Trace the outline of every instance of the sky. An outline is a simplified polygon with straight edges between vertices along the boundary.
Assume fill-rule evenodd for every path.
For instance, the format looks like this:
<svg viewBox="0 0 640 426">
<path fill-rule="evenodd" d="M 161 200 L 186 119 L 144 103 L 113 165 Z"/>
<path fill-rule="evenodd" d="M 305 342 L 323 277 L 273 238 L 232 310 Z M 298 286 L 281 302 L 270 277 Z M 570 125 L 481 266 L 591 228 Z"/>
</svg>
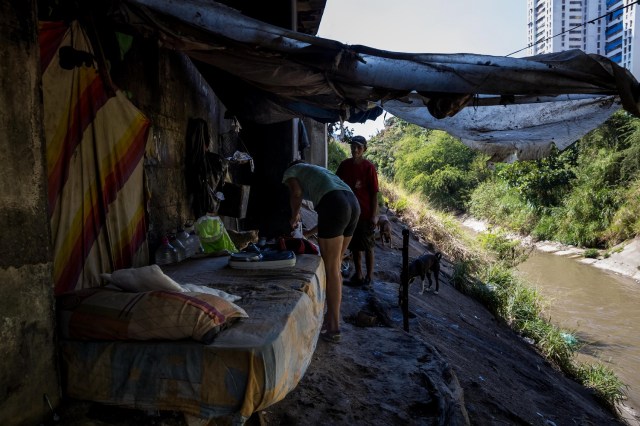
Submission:
<svg viewBox="0 0 640 426">
<path fill-rule="evenodd" d="M 425 53 L 470 53 L 505 56 L 524 48 L 527 44 L 527 0 L 327 0 L 326 6 L 317 36 L 335 40 L 348 44 L 360 44 L 375 48 L 400 52 Z M 370 137 L 382 128 L 383 113 L 377 121 L 369 121 L 363 125 L 350 123 L 346 125 L 365 137 Z M 516 57 L 526 56 L 528 51 L 524 50 L 511 56 Z"/>
</svg>

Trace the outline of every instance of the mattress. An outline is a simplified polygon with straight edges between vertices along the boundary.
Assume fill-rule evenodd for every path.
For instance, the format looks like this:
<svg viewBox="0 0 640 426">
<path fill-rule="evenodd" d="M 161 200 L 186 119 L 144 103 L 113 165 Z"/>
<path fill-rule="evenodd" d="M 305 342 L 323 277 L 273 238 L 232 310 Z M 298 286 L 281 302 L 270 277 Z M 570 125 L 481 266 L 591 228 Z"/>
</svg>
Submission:
<svg viewBox="0 0 640 426">
<path fill-rule="evenodd" d="M 301 380 L 312 358 L 322 323 L 325 295 L 325 276 L 321 257 L 314 255 L 299 255 L 293 267 L 268 270 L 239 270 L 228 267 L 228 257 L 191 259 L 175 265 L 164 266 L 163 271 L 181 284 L 207 285 L 243 297 L 237 302 L 249 315 L 218 334 L 212 343 L 207 345 L 190 340 L 174 341 L 61 341 L 62 370 L 65 394 L 73 398 L 140 409 L 179 411 L 205 419 L 231 416 L 235 423 L 242 423 L 254 413 L 283 399 Z"/>
</svg>

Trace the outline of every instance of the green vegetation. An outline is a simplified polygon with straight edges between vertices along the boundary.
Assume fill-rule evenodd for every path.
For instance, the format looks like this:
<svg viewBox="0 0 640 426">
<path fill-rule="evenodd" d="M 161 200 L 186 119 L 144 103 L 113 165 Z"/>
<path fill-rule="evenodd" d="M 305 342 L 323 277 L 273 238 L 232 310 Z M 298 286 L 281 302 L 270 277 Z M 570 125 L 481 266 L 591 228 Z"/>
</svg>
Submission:
<svg viewBox="0 0 640 426">
<path fill-rule="evenodd" d="M 340 142 L 334 139 L 330 139 L 328 146 L 328 164 L 327 168 L 333 172 L 335 172 L 340 164 L 344 159 L 349 158 L 351 154 L 349 146 L 345 143 Z"/>
<path fill-rule="evenodd" d="M 577 367 L 576 376 L 582 378 L 581 383 L 586 387 L 591 389 L 608 405 L 613 406 L 613 403 L 622 399 L 621 389 L 626 386 L 616 377 L 612 370 L 601 363 L 584 364 Z"/>
<path fill-rule="evenodd" d="M 599 256 L 599 252 L 598 250 L 594 248 L 591 248 L 586 250 L 585 251 L 583 255 L 585 258 L 596 258 Z"/>
<path fill-rule="evenodd" d="M 433 242 L 453 264 L 452 284 L 460 291 L 477 299 L 523 337 L 532 341 L 544 357 L 557 366 L 568 376 L 594 391 L 601 400 L 614 411 L 616 403 L 623 399 L 625 386 L 610 369 L 601 364 L 584 364 L 577 361 L 576 355 L 581 346 L 573 331 L 564 330 L 554 325 L 544 317 L 544 304 L 539 294 L 525 281 L 514 274 L 512 267 L 526 257 L 527 253 L 520 245 L 510 240 L 502 233 L 485 232 L 473 240 L 460 230 L 458 223 L 451 215 L 435 210 L 422 195 L 409 195 L 396 185 L 389 183 L 382 177 L 381 189 L 391 205 L 402 205 L 401 219 L 426 241 Z"/>
<path fill-rule="evenodd" d="M 512 268 L 527 259 L 528 253 L 524 246 L 519 239 L 509 238 L 501 230 L 496 233 L 490 231 L 481 233 L 478 237 L 478 240 L 483 248 L 493 253 L 499 262 Z"/>
<path fill-rule="evenodd" d="M 406 190 L 426 196 L 434 206 L 444 210 L 463 210 L 470 193 L 479 181 L 484 168 L 474 161 L 476 154 L 458 140 L 442 131 L 430 131 L 405 123 L 393 118 L 388 132 L 384 138 L 372 138 L 367 155 L 377 166 L 380 174 L 402 186 Z"/>
<path fill-rule="evenodd" d="M 603 256 L 608 256 L 613 246 L 640 234 L 640 121 L 621 112 L 563 152 L 554 151 L 546 159 L 510 164 L 496 164 L 494 168 L 487 167 L 487 157 L 472 151 L 459 141 L 444 132 L 423 129 L 394 118 L 387 121 L 385 130 L 370 140 L 366 156 L 375 163 L 379 173 L 383 200 L 421 237 L 437 246 L 453 264 L 452 284 L 459 290 L 476 298 L 525 338 L 530 339 L 544 356 L 568 375 L 592 390 L 611 408 L 624 397 L 624 385 L 609 368 L 601 364 L 580 364 L 575 357 L 581 345 L 573 332 L 556 327 L 544 318 L 544 306 L 539 294 L 511 270 L 529 254 L 519 243 L 504 233 L 511 232 L 586 247 L 585 257 L 598 256 L 601 248 L 609 248 Z M 460 230 L 452 214 L 467 213 L 490 222 L 502 230 L 483 233 L 473 240 Z M 330 156 L 342 154 L 330 146 Z"/>
<path fill-rule="evenodd" d="M 409 192 L 423 195 L 434 208 L 448 212 L 467 213 L 514 232 L 582 247 L 608 248 L 640 234 L 640 121 L 622 112 L 613 115 L 604 125 L 585 136 L 564 152 L 553 151 L 550 156 L 540 160 L 496 164 L 494 168 L 487 167 L 487 157 L 471 150 L 458 140 L 443 132 L 421 128 L 394 118 L 387 121 L 385 130 L 370 140 L 367 157 L 376 164 L 380 175 Z"/>
</svg>

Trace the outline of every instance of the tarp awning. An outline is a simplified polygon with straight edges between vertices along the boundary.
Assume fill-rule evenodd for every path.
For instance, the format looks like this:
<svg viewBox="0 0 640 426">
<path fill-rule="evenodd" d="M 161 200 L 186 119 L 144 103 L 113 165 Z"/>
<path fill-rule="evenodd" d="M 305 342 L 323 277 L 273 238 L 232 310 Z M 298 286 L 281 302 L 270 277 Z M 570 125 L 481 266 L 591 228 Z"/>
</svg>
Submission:
<svg viewBox="0 0 640 426">
<path fill-rule="evenodd" d="M 562 149 L 601 123 L 620 107 L 640 117 L 640 87 L 632 74 L 605 57 L 576 50 L 524 58 L 514 58 L 469 54 L 428 54 L 392 52 L 361 46 L 349 46 L 339 42 L 290 31 L 247 17 L 230 8 L 210 0 L 187 0 L 179 2 L 164 0 L 128 0 L 120 8 L 119 21 L 149 37 L 156 38 L 162 46 L 184 52 L 192 58 L 212 87 L 234 114 L 263 123 L 277 122 L 293 117 L 307 116 L 321 122 L 349 121 L 360 122 L 377 117 L 383 109 L 410 122 L 429 128 L 439 128 L 459 137 L 468 145 L 492 155 L 494 161 L 536 158 L 545 155 L 553 143 Z"/>
</svg>

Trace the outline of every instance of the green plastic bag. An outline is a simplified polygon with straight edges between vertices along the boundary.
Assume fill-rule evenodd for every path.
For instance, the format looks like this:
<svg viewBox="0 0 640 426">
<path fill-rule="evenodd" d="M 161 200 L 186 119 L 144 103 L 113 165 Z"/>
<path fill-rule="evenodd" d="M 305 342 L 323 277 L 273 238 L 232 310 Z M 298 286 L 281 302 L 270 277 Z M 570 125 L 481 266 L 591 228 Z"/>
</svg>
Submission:
<svg viewBox="0 0 640 426">
<path fill-rule="evenodd" d="M 205 215 L 198 219 L 194 225 L 194 229 L 200 240 L 205 254 L 223 252 L 234 253 L 238 251 L 229 236 L 220 218 L 216 216 Z"/>
</svg>

